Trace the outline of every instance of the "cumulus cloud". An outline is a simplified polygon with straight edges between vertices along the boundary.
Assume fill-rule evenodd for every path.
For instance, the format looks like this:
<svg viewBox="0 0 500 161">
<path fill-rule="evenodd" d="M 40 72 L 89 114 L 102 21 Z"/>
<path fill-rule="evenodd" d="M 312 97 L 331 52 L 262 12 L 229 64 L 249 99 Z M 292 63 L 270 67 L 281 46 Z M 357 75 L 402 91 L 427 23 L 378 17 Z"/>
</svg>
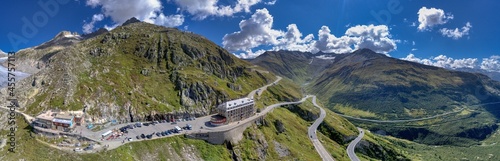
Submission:
<svg viewBox="0 0 500 161">
<path fill-rule="evenodd" d="M 302 37 L 303 35 L 298 28 L 296 24 L 289 24 L 287 27 L 287 31 L 282 35 L 278 39 L 278 44 L 272 44 L 275 45 L 272 50 L 285 50 L 300 51 L 304 52 L 313 50 L 312 41 L 313 43 L 314 36 L 311 34 L 306 35 L 303 39 Z"/>
<path fill-rule="evenodd" d="M 453 15 L 449 14 L 445 14 L 445 13 L 442 9 L 430 8 L 422 7 L 418 12 L 418 23 L 419 21 L 418 30 L 421 31 L 428 30 L 432 28 L 433 26 L 440 25 L 447 23 L 448 20 L 453 19 Z"/>
<path fill-rule="evenodd" d="M 468 21 L 465 26 L 464 26 L 460 29 L 457 28 L 453 29 L 444 28 L 440 29 L 441 34 L 444 36 L 455 39 L 455 40 L 460 38 L 469 34 L 469 30 L 473 27 L 472 26 Z"/>
<path fill-rule="evenodd" d="M 170 15 L 166 16 L 162 13 L 163 14 L 159 14 L 157 18 L 154 20 L 154 24 L 157 24 L 170 27 L 174 27 L 181 26 L 184 22 L 184 16 L 179 14 L 174 15 Z"/>
<path fill-rule="evenodd" d="M 240 31 L 224 35 L 222 45 L 231 52 L 241 51 L 246 52 L 243 57 L 258 56 L 259 52 L 253 52 L 252 49 L 259 47 L 267 47 L 267 50 L 287 50 L 309 52 L 315 53 L 319 51 L 342 54 L 349 53 L 362 48 L 367 48 L 377 52 L 386 54 L 396 49 L 396 43 L 400 41 L 391 39 L 388 26 L 382 25 L 359 25 L 349 28 L 344 35 L 337 37 L 332 34 L 328 26 L 322 26 L 318 32 L 318 37 L 316 40 L 313 34 L 304 35 L 299 29 L 296 24 L 289 24 L 284 32 L 277 29 L 273 29 L 273 17 L 266 8 L 262 9 L 258 9 L 249 19 L 243 20 L 239 23 Z"/>
<path fill-rule="evenodd" d="M 94 24 L 97 22 L 102 21 L 104 19 L 104 15 L 102 14 L 97 14 L 93 15 L 91 22 L 87 23 L 84 24 L 82 28 L 84 33 L 87 34 L 93 32 L 94 28 Z"/>
<path fill-rule="evenodd" d="M 349 36 L 352 39 L 357 40 L 355 46 L 354 50 L 365 48 L 367 48 L 379 53 L 387 53 L 396 49 L 396 43 L 398 40 L 391 40 L 388 27 L 384 25 L 380 25 L 376 26 L 372 25 L 367 26 L 365 25 L 359 25 L 350 28 L 347 30 L 345 35 Z"/>
<path fill-rule="evenodd" d="M 250 49 L 242 53 L 235 55 L 238 57 L 242 59 L 247 59 L 254 58 L 264 53 L 267 50 L 263 50 L 261 49 L 254 52 Z"/>
<path fill-rule="evenodd" d="M 195 19 L 202 20 L 210 16 L 219 16 L 217 17 L 231 16 L 236 13 L 243 12 L 250 13 L 250 7 L 257 4 L 261 2 L 261 0 L 238 0 L 232 5 L 223 5 L 219 4 L 219 0 L 173 0 L 182 10 L 186 11 L 192 15 L 193 15 Z"/>
<path fill-rule="evenodd" d="M 376 52 L 386 54 L 391 51 L 395 50 L 397 48 L 396 44 L 399 40 L 393 40 L 390 35 L 388 27 L 384 25 L 380 25 L 376 26 L 372 25 L 359 25 L 351 27 L 347 30 L 343 36 L 337 37 L 331 33 L 331 31 L 328 26 L 322 26 L 318 33 L 318 40 L 313 42 L 315 48 L 310 51 L 315 52 L 320 51 L 327 52 L 331 52 L 340 54 L 349 53 L 359 49 L 366 48 L 370 49 Z"/>
<path fill-rule="evenodd" d="M 163 8 L 160 0 L 140 0 L 142 1 L 134 0 L 87 0 L 86 5 L 93 7 L 101 7 L 102 11 L 102 15 L 105 17 L 110 17 L 115 24 L 107 28 L 112 28 L 118 24 L 121 24 L 132 17 L 135 17 L 140 20 L 146 22 L 159 25 L 170 27 L 174 27 L 182 25 L 184 21 L 184 16 L 179 14 L 171 15 L 164 15 L 162 10 Z"/>
<path fill-rule="evenodd" d="M 337 37 L 335 35 L 331 34 L 331 31 L 328 26 L 322 26 L 318 32 L 318 40 L 314 42 L 315 51 L 312 52 L 322 51 L 324 52 L 345 53 L 352 52 L 353 49 L 350 47 L 356 43 L 356 40 L 352 39 L 351 38 L 347 36 Z"/>
<path fill-rule="evenodd" d="M 248 20 L 243 20 L 239 23 L 240 31 L 235 32 L 230 34 L 226 34 L 223 38 L 223 42 L 222 43 L 225 48 L 230 51 L 237 51 L 239 50 L 244 51 L 248 51 L 249 49 L 257 47 L 261 45 L 265 45 L 278 44 L 277 38 L 285 34 L 281 31 L 272 29 L 273 21 L 272 15 L 270 15 L 268 10 L 264 8 L 265 9 L 258 9 Z"/>
<path fill-rule="evenodd" d="M 495 55 L 488 58 L 483 58 L 483 60 L 480 66 L 481 69 L 492 72 L 500 72 L 500 56 L 496 55 Z"/>
<path fill-rule="evenodd" d="M 469 68 L 473 69 L 478 68 L 479 63 L 477 58 L 468 58 L 456 59 L 449 57 L 445 55 L 440 55 L 436 57 L 428 59 L 424 59 L 416 57 L 415 55 L 410 53 L 407 57 L 400 59 L 415 62 L 423 64 L 428 65 L 445 68 L 450 69 Z"/>
</svg>

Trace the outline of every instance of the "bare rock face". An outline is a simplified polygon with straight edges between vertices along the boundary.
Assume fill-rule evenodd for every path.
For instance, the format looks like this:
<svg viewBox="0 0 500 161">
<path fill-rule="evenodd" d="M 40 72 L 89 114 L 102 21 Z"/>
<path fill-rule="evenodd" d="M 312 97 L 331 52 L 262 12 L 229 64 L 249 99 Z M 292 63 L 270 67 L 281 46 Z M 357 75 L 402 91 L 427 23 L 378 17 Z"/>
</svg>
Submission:
<svg viewBox="0 0 500 161">
<path fill-rule="evenodd" d="M 281 157 L 285 157 L 290 155 L 290 153 L 289 149 L 282 145 L 278 142 L 274 140 L 273 139 L 274 149 L 280 158 Z"/>
</svg>

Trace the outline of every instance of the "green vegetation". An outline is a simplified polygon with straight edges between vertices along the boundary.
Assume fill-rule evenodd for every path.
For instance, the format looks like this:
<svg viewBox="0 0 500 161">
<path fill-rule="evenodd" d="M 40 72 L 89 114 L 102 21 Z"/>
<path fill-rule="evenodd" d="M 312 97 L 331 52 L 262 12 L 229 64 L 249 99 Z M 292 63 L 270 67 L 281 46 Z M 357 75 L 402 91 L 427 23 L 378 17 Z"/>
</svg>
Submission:
<svg viewBox="0 0 500 161">
<path fill-rule="evenodd" d="M 344 106 L 339 104 L 335 104 L 337 105 L 333 106 L 333 110 L 337 111 L 343 114 L 355 117 L 370 118 L 376 118 L 376 114 L 372 112 L 368 111 L 366 111 L 354 108 L 351 106 Z"/>
<path fill-rule="evenodd" d="M 261 109 L 267 106 L 281 102 L 296 101 L 300 100 L 303 96 L 300 91 L 300 87 L 299 87 L 290 80 L 285 78 L 282 79 L 282 80 L 275 85 L 273 85 L 269 87 L 263 92 L 261 96 L 255 96 L 257 101 L 256 102 L 256 107 L 260 109 Z"/>
<path fill-rule="evenodd" d="M 116 149 L 102 152 L 88 154 L 84 153 L 78 153 L 66 151 L 62 151 L 46 145 L 36 140 L 40 136 L 30 135 L 30 128 L 20 117 L 17 121 L 19 128 L 16 133 L 16 153 L 7 152 L 7 148 L 3 148 L 0 153 L 5 154 L 4 156 L 0 156 L 0 160 L 10 161 L 11 160 L 45 160 L 50 158 L 52 160 L 86 160 L 90 161 L 101 160 L 165 160 L 169 159 L 174 160 L 186 160 L 189 158 L 198 158 L 209 161 L 214 160 L 231 160 L 231 156 L 224 145 L 213 145 L 201 140 L 188 139 L 181 136 L 170 137 L 166 138 L 129 143 Z M 0 133 L 3 137 L 6 131 Z M 40 140 L 44 140 L 42 136 Z M 186 156 L 188 153 L 190 156 Z"/>
<path fill-rule="evenodd" d="M 294 114 L 287 110 L 282 108 L 279 108 L 274 110 L 266 116 L 265 120 L 262 124 L 264 125 L 258 127 L 255 125 L 245 131 L 243 140 L 233 148 L 241 151 L 241 158 L 244 160 L 288 160 L 292 159 L 305 160 L 321 160 L 320 156 L 317 153 L 307 135 L 307 128 L 309 123 L 301 119 L 299 115 Z M 280 157 L 278 153 L 275 149 L 275 140 L 277 142 L 289 151 L 289 155 Z M 279 134 L 273 122 L 277 120 L 280 120 L 285 128 L 285 132 Z M 329 143 L 334 144 L 331 140 Z"/>
<path fill-rule="evenodd" d="M 167 28 L 146 23 L 140 22 L 117 27 L 112 31 L 95 37 L 58 50 L 50 58 L 58 61 L 52 61 L 53 68 L 46 68 L 44 72 L 39 73 L 45 82 L 51 82 L 36 88 L 40 91 L 28 100 L 26 112 L 32 114 L 37 114 L 43 109 L 79 110 L 86 106 L 90 114 L 97 117 L 107 116 L 122 119 L 128 119 L 130 113 L 136 118 L 154 117 L 152 113 L 159 115 L 175 111 L 201 111 L 209 114 L 218 102 L 243 97 L 256 88 L 275 80 L 276 76 L 251 69 L 253 65 L 236 57 L 222 48 L 199 35 L 180 31 L 172 28 Z"/>
<path fill-rule="evenodd" d="M 307 67 L 308 67 L 309 59 L 312 54 L 310 53 L 295 52 L 277 51 L 269 51 L 251 61 L 252 63 L 260 66 L 273 73 L 284 76 L 292 80 L 298 84 L 304 83 L 311 77 L 308 77 L 309 73 Z"/>
<path fill-rule="evenodd" d="M 455 111 L 463 107 L 469 108 L 455 117 L 446 119 L 440 118 L 403 125 L 398 124 L 394 125 L 374 124 L 363 122 L 356 122 L 369 129 L 386 131 L 395 136 L 429 144 L 440 144 L 469 145 L 485 138 L 498 127 L 494 125 L 498 120 L 500 115 L 497 108 L 474 107 L 469 105 L 500 101 L 496 91 L 500 90 L 500 83 L 491 80 L 483 75 L 448 70 L 387 57 L 367 49 L 362 49 L 350 54 L 336 55 L 334 62 L 321 62 L 314 59 L 314 63 L 308 64 L 314 55 L 307 53 L 293 52 L 289 51 L 269 52 L 251 61 L 269 70 L 285 76 L 303 85 L 306 92 L 316 95 L 321 101 L 325 103 L 325 107 L 337 112 L 356 117 L 386 120 L 402 120 L 428 117 Z M 304 83 L 304 78 L 312 78 Z M 293 65 L 288 66 L 289 62 L 293 62 Z"/>
</svg>

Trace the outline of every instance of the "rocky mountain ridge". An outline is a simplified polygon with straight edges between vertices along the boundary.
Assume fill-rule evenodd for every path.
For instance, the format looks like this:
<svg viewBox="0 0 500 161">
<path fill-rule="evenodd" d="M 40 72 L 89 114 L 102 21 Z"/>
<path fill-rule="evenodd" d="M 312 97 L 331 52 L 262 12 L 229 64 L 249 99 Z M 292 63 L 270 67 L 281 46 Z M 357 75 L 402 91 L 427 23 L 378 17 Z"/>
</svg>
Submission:
<svg viewBox="0 0 500 161">
<path fill-rule="evenodd" d="M 68 33 L 64 32 L 46 44 L 53 44 L 42 48 L 27 49 L 19 52 L 19 64 L 29 64 L 29 70 L 33 75 L 19 82 L 18 95 L 21 106 L 29 113 L 35 115 L 42 111 L 50 109 L 73 110 L 85 109 L 94 121 L 104 122 L 111 120 L 115 120 L 123 122 L 159 118 L 207 115 L 212 112 L 214 106 L 224 101 L 245 96 L 248 92 L 276 78 L 270 74 L 262 73 L 248 69 L 250 64 L 237 58 L 227 51 L 206 39 L 196 34 L 183 32 L 176 29 L 162 27 L 142 22 L 133 21 L 97 36 L 86 39 L 80 39 L 69 44 L 60 45 L 59 41 L 68 39 Z"/>
</svg>

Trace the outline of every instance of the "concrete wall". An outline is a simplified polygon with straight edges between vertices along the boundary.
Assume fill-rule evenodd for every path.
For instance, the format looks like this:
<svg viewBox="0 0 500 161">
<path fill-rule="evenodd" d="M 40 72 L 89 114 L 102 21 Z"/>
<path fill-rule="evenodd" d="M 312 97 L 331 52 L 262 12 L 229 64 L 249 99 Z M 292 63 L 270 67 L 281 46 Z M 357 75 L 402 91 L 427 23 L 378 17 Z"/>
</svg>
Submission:
<svg viewBox="0 0 500 161">
<path fill-rule="evenodd" d="M 221 131 L 202 133 L 191 134 L 185 135 L 190 138 L 206 140 L 208 142 L 212 144 L 222 144 L 226 141 L 228 141 L 234 144 L 236 144 L 237 143 L 243 139 L 243 132 L 254 123 L 257 121 L 261 121 L 265 116 L 261 116 L 256 118 L 251 121 L 246 122 L 248 123 L 243 123 L 240 125 L 234 128 L 223 131 Z"/>
</svg>

